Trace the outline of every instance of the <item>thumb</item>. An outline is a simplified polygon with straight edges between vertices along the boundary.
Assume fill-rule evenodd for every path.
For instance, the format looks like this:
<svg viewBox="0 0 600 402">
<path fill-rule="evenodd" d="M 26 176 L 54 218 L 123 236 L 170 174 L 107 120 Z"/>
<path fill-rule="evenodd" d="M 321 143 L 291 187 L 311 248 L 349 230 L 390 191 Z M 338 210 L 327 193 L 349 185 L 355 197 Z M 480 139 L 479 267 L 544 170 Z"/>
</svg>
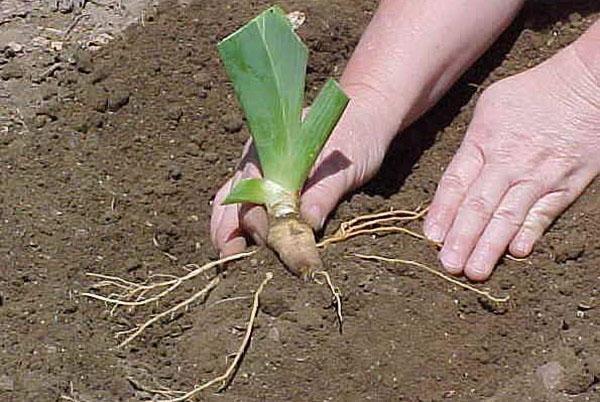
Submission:
<svg viewBox="0 0 600 402">
<path fill-rule="evenodd" d="M 318 170 L 308 183 L 301 197 L 301 204 L 300 208 L 303 219 L 316 231 L 320 230 L 324 225 L 326 218 L 334 209 L 344 195 L 355 187 L 354 183 L 349 179 L 349 169 L 345 169 L 318 180 Z"/>
</svg>

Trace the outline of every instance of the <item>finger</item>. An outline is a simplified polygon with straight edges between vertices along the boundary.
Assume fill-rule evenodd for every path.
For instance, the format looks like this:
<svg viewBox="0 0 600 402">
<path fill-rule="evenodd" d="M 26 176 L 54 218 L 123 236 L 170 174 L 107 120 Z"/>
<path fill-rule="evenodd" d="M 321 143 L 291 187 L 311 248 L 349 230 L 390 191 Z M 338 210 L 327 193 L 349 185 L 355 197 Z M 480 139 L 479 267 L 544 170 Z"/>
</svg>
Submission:
<svg viewBox="0 0 600 402">
<path fill-rule="evenodd" d="M 300 208 L 303 219 L 316 231 L 320 230 L 323 226 L 326 218 L 337 205 L 345 193 L 351 189 L 352 185 L 348 180 L 347 175 L 343 169 L 335 174 L 324 178 L 316 182 L 308 188 L 302 195 Z"/>
<path fill-rule="evenodd" d="M 469 257 L 464 270 L 465 275 L 473 280 L 480 281 L 486 280 L 490 275 L 496 263 L 505 252 L 509 244 L 523 223 L 530 209 L 543 193 L 543 186 L 530 181 L 517 184 L 510 188 L 493 214 L 483 233 L 477 242 L 475 248 Z"/>
<path fill-rule="evenodd" d="M 252 204 L 242 204 L 239 210 L 239 217 L 243 231 L 258 245 L 264 245 L 266 242 L 268 230 L 268 218 L 264 207 Z"/>
<path fill-rule="evenodd" d="M 458 210 L 467 192 L 469 187 L 479 174 L 484 162 L 483 153 L 476 145 L 471 144 L 467 139 L 459 149 L 443 175 L 437 189 L 424 224 L 424 233 L 430 240 L 438 243 L 443 242 L 450 228 Z"/>
<path fill-rule="evenodd" d="M 240 205 L 239 210 L 239 219 L 242 230 L 258 245 L 262 245 L 266 243 L 266 239 L 268 228 L 268 221 L 267 214 L 264 207 L 258 205 L 245 203 Z M 246 160 L 239 180 L 257 178 L 261 177 L 261 174 L 254 147 L 251 147 L 248 152 Z"/>
<path fill-rule="evenodd" d="M 454 221 L 446 237 L 440 255 L 442 263 L 449 272 L 456 274 L 461 272 L 474 247 L 504 195 L 508 189 L 509 183 L 508 176 L 497 167 L 483 168 L 480 175 L 470 187 L 456 214 Z"/>
<path fill-rule="evenodd" d="M 525 257 L 531 253 L 534 245 L 557 217 L 572 203 L 573 203 L 594 178 L 595 174 L 587 172 L 563 179 L 569 183 L 569 188 L 555 191 L 548 194 L 538 200 L 531 208 L 523 224 L 514 238 L 511 242 L 509 248 L 510 253 L 517 257 Z"/>
<path fill-rule="evenodd" d="M 246 248 L 247 244 L 246 240 L 241 231 L 237 228 L 229 234 L 229 238 L 220 246 L 220 250 L 219 257 L 222 258 L 243 252 Z"/>
<path fill-rule="evenodd" d="M 213 211 L 211 217 L 211 241 L 222 257 L 237 253 L 243 251 L 246 246 L 246 241 L 240 228 L 238 205 L 222 205 L 222 202 L 230 191 L 234 183 L 238 179 L 240 174 L 238 173 L 223 186 L 217 193 L 213 202 Z"/>
<path fill-rule="evenodd" d="M 212 208 L 210 224 L 210 231 L 211 241 L 214 247 L 218 249 L 219 228 L 221 227 L 221 224 L 226 214 L 227 206 L 222 205 L 222 201 L 223 201 L 232 185 L 233 178 L 231 178 L 218 190 L 212 202 Z"/>
</svg>

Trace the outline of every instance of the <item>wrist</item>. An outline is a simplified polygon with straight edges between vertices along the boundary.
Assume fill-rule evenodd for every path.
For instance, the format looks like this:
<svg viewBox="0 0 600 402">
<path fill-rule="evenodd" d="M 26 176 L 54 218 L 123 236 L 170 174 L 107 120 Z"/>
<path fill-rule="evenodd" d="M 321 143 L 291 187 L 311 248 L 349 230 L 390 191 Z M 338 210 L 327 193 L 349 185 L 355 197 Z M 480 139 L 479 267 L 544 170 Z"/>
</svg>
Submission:
<svg viewBox="0 0 600 402">
<path fill-rule="evenodd" d="M 600 90 L 600 21 L 598 21 L 590 27 L 582 36 L 569 46 L 570 50 L 580 65 L 582 76 L 586 77 L 595 88 L 597 92 Z"/>
<path fill-rule="evenodd" d="M 380 83 L 375 84 L 369 83 L 368 74 L 357 78 L 361 78 L 355 80 L 350 77 L 342 77 L 341 83 L 345 91 L 351 99 L 347 113 L 353 127 L 358 128 L 365 133 L 369 133 L 370 138 L 381 144 L 389 144 L 403 126 L 403 122 L 410 109 L 409 97 L 408 96 L 403 99 L 399 99 L 389 96 L 385 90 L 379 90 Z"/>
</svg>

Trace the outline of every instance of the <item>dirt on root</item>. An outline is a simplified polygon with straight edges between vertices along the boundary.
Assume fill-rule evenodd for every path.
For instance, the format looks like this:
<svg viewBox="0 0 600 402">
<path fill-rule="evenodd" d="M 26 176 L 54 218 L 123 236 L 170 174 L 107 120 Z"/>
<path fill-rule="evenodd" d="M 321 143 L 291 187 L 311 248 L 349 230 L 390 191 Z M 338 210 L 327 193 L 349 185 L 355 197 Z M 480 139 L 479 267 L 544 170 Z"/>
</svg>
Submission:
<svg viewBox="0 0 600 402">
<path fill-rule="evenodd" d="M 175 292 L 168 300 L 132 311 L 123 308 L 111 316 L 104 304 L 80 297 L 94 282 L 87 271 L 142 281 L 154 274 L 184 274 L 184 264 L 201 264 L 217 257 L 208 235 L 211 197 L 233 170 L 248 132 L 216 52 L 215 43 L 267 6 L 268 1 L 202 0 L 187 4 L 168 2 L 146 13 L 144 21 L 99 50 L 81 56 L 88 61 L 70 63 L 34 86 L 43 96 L 36 109 L 0 134 L 0 401 L 136 401 L 153 399 L 144 388 L 187 390 L 222 373 L 241 340 L 253 292 L 268 271 L 275 275 L 265 290 L 252 343 L 232 385 L 222 394 L 204 393 L 200 399 L 227 401 L 277 400 L 531 401 L 600 401 L 600 218 L 598 181 L 560 218 L 525 262 L 503 261 L 487 285 L 494 293 L 512 296 L 507 306 L 496 305 L 416 268 L 361 261 L 351 256 L 356 252 L 410 259 L 437 266 L 435 250 L 417 240 L 400 235 L 361 237 L 326 248 L 323 260 L 344 298 L 345 330 L 339 334 L 328 288 L 292 278 L 267 252 L 229 266 L 220 285 L 206 300 L 148 329 L 143 336 L 120 350 L 113 332 L 130 328 L 205 285 L 204 277 Z M 440 175 L 462 139 L 480 89 L 543 61 L 577 37 L 599 16 L 597 1 L 531 2 L 498 42 L 432 111 L 397 139 L 377 179 L 342 202 L 325 229 L 330 234 L 340 222 L 355 216 L 391 208 L 411 209 L 430 199 Z M 308 91 L 311 98 L 327 77 L 339 75 L 377 4 L 371 0 L 280 1 L 287 10 L 302 10 L 309 17 L 299 33 L 310 48 Z M 1 67 L 7 81 L 21 78 Z"/>
</svg>

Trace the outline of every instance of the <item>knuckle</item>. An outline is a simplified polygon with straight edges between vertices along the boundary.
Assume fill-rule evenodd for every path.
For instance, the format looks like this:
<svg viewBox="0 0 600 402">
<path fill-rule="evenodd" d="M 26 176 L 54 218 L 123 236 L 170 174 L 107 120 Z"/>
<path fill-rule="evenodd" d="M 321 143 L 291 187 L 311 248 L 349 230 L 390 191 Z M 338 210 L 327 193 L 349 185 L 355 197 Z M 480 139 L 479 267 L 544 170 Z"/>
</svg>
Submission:
<svg viewBox="0 0 600 402">
<path fill-rule="evenodd" d="M 522 222 L 521 215 L 513 208 L 505 208 L 501 207 L 492 215 L 492 220 L 511 227 L 512 228 L 517 229 L 521 226 Z"/>
<path fill-rule="evenodd" d="M 527 232 L 533 235 L 537 238 L 544 232 L 546 228 L 550 226 L 554 219 L 551 213 L 550 214 L 547 210 L 543 210 L 535 210 L 530 213 L 523 224 L 522 230 Z"/>
<path fill-rule="evenodd" d="M 490 202 L 480 195 L 475 195 L 477 196 L 472 196 L 467 198 L 461 208 L 465 210 L 470 211 L 482 216 L 490 216 L 491 212 Z"/>
<path fill-rule="evenodd" d="M 440 188 L 443 188 L 447 190 L 454 191 L 460 191 L 466 189 L 466 184 L 464 178 L 457 174 L 452 172 L 446 172 L 440 181 Z"/>
</svg>

